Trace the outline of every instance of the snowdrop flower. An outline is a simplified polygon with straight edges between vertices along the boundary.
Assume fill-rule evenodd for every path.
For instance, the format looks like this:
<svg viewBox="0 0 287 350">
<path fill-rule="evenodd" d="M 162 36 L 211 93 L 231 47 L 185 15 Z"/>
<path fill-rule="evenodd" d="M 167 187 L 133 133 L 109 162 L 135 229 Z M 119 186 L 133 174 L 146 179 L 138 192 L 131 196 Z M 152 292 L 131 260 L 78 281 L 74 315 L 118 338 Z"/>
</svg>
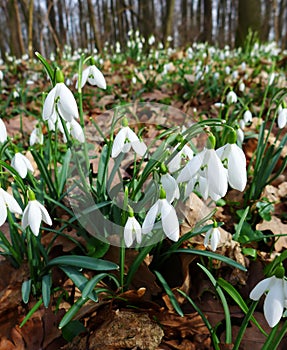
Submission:
<svg viewBox="0 0 287 350">
<path fill-rule="evenodd" d="M 216 201 L 225 196 L 227 189 L 227 171 L 224 167 L 218 155 L 214 149 L 205 149 L 197 154 L 194 158 L 190 160 L 187 164 L 181 171 L 177 179 L 178 183 L 189 181 L 188 187 L 189 189 L 197 185 L 198 181 L 201 181 L 200 185 L 204 192 L 199 192 L 202 196 L 206 197 L 206 192 L 214 200 Z"/>
<path fill-rule="evenodd" d="M 67 123 L 67 127 L 73 137 L 81 143 L 85 142 L 85 138 L 83 130 L 80 124 L 74 119 L 69 123 Z M 63 134 L 64 136 L 64 133 Z"/>
<path fill-rule="evenodd" d="M 287 108 L 283 108 L 279 111 L 278 116 L 278 126 L 280 129 L 284 128 L 287 123 Z"/>
<path fill-rule="evenodd" d="M 237 102 L 237 96 L 235 92 L 233 91 L 229 91 L 226 97 L 227 104 L 229 105 L 233 104 Z"/>
<path fill-rule="evenodd" d="M 237 130 L 236 128 L 236 133 L 238 142 L 241 144 L 243 143 L 244 139 L 244 133 L 242 129 L 243 128 L 238 128 Z"/>
<path fill-rule="evenodd" d="M 31 230 L 35 236 L 39 235 L 40 226 L 42 220 L 43 221 L 47 224 L 51 226 L 52 225 L 52 221 L 50 216 L 48 212 L 44 206 L 39 202 L 35 199 L 35 195 L 30 190 L 28 195 L 30 198 L 28 204 L 24 210 L 22 218 L 22 225 L 23 229 L 26 229 L 29 225 L 31 229 Z"/>
<path fill-rule="evenodd" d="M 239 90 L 240 92 L 244 92 L 245 88 L 245 85 L 243 81 L 240 81 L 239 86 Z"/>
<path fill-rule="evenodd" d="M 16 99 L 20 97 L 18 96 L 20 96 L 18 91 L 16 90 L 14 90 L 13 93 L 13 98 Z"/>
<path fill-rule="evenodd" d="M 18 214 L 22 214 L 22 210 L 17 202 L 13 196 L 6 191 L 1 188 L 0 189 L 0 226 L 2 226 L 6 220 L 7 218 L 7 206 L 11 213 Z"/>
<path fill-rule="evenodd" d="M 193 152 L 191 149 L 188 145 L 184 145 L 184 146 L 172 159 L 167 165 L 169 172 L 173 173 L 180 169 L 181 165 L 181 159 L 187 157 L 189 160 L 193 158 Z M 174 149 L 176 150 L 178 146 Z"/>
<path fill-rule="evenodd" d="M 245 155 L 241 148 L 234 143 L 228 143 L 215 151 L 224 164 L 226 162 L 227 170 L 227 174 L 228 182 L 231 187 L 240 191 L 243 191 L 246 185 L 247 181 L 246 164 L 246 160 Z"/>
<path fill-rule="evenodd" d="M 0 81 L 2 81 L 4 77 L 3 73 L 0 69 Z"/>
<path fill-rule="evenodd" d="M 1 118 L 0 119 L 0 143 L 4 143 L 7 139 L 7 132 L 5 124 Z"/>
<path fill-rule="evenodd" d="M 148 40 L 148 44 L 151 46 L 155 43 L 155 39 L 154 35 L 151 35 Z"/>
<path fill-rule="evenodd" d="M 66 85 L 62 82 L 56 84 L 54 88 L 50 91 L 45 100 L 42 114 L 43 120 L 50 120 L 54 123 L 56 122 L 58 113 L 65 121 L 71 122 L 75 118 L 79 117 L 77 104 L 75 99 L 72 93 Z"/>
<path fill-rule="evenodd" d="M 33 166 L 32 165 L 28 158 L 21 154 L 22 153 L 17 152 L 14 156 L 11 161 L 11 166 L 18 172 L 21 177 L 21 178 L 25 178 L 27 176 L 28 170 L 32 172 L 34 172 Z"/>
<path fill-rule="evenodd" d="M 278 75 L 274 72 L 272 72 L 269 77 L 268 84 L 269 86 L 273 84 L 276 76 Z"/>
<path fill-rule="evenodd" d="M 264 293 L 268 292 L 264 302 L 264 316 L 270 327 L 276 326 L 282 317 L 286 299 L 287 299 L 287 282 L 283 277 L 279 278 L 275 276 L 272 276 L 261 281 L 254 287 L 250 294 L 250 298 L 255 301 L 259 300 Z"/>
<path fill-rule="evenodd" d="M 99 88 L 106 89 L 106 82 L 104 77 L 100 70 L 93 64 L 94 65 L 91 65 L 85 69 L 84 69 L 82 73 L 81 88 L 85 85 L 88 80 L 88 82 L 89 84 L 98 86 Z M 76 89 L 78 89 L 78 80 L 76 84 Z"/>
<path fill-rule="evenodd" d="M 214 102 L 214 107 L 218 108 L 219 109 L 224 107 L 225 105 L 225 104 L 220 102 L 216 102 L 215 104 Z"/>
<path fill-rule="evenodd" d="M 240 119 L 238 123 L 240 128 L 240 129 L 244 130 L 245 128 L 245 123 L 244 119 Z"/>
<path fill-rule="evenodd" d="M 141 243 L 142 235 L 142 229 L 139 223 L 133 215 L 132 213 L 132 216 L 129 216 L 125 225 L 124 230 L 124 240 L 127 247 L 130 247 L 135 239 L 139 245 Z"/>
<path fill-rule="evenodd" d="M 231 69 L 228 65 L 227 67 L 226 65 L 225 70 L 226 75 L 229 75 L 231 71 Z"/>
<path fill-rule="evenodd" d="M 210 241 L 212 251 L 216 251 L 218 244 L 220 240 L 220 232 L 218 226 L 217 228 L 217 224 L 215 223 L 216 226 L 215 226 L 208 230 L 205 236 L 204 241 L 204 246 L 207 247 Z"/>
<path fill-rule="evenodd" d="M 134 75 L 132 78 L 132 83 L 134 86 L 137 82 L 137 79 Z"/>
<path fill-rule="evenodd" d="M 35 127 L 31 133 L 29 140 L 30 147 L 31 146 L 35 145 L 33 144 L 38 144 L 42 145 L 44 140 L 44 137 L 42 131 L 40 127 Z"/>
<path fill-rule="evenodd" d="M 179 224 L 176 212 L 174 208 L 168 201 L 163 195 L 160 195 L 160 199 L 158 199 L 156 203 L 151 207 L 146 216 L 142 226 L 142 233 L 147 234 L 152 231 L 157 217 L 159 214 L 161 221 L 163 230 L 166 236 L 173 241 L 178 241 L 179 237 Z M 161 192 L 164 193 L 164 191 L 162 188 Z"/>
<path fill-rule="evenodd" d="M 160 180 L 164 190 L 165 190 L 166 194 L 166 198 L 169 203 L 171 203 L 175 200 L 173 199 L 179 199 L 180 194 L 178 185 L 176 181 L 170 174 L 166 173 L 161 176 L 161 180 Z"/>
<path fill-rule="evenodd" d="M 144 142 L 139 140 L 138 136 L 127 126 L 124 126 L 118 133 L 115 138 L 113 144 L 111 157 L 114 158 L 118 156 L 121 152 L 126 153 L 132 148 L 135 152 L 141 156 L 142 156 L 146 153 L 147 148 Z M 124 121 L 124 124 L 126 124 L 126 121 Z"/>
<path fill-rule="evenodd" d="M 232 78 L 235 80 L 237 80 L 239 75 L 238 71 L 236 70 L 232 72 Z"/>
<path fill-rule="evenodd" d="M 243 119 L 246 124 L 249 123 L 253 122 L 252 121 L 252 112 L 251 114 L 250 110 L 246 110 L 243 115 Z"/>
</svg>

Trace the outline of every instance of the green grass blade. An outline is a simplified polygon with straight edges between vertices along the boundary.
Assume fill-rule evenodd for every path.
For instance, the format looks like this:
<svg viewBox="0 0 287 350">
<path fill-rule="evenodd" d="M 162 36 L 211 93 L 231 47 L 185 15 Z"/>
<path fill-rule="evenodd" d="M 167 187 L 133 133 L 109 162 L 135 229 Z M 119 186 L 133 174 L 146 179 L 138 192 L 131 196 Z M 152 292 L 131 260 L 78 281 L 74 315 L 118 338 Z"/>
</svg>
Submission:
<svg viewBox="0 0 287 350">
<path fill-rule="evenodd" d="M 177 313 L 182 317 L 184 316 L 184 314 L 179 305 L 172 291 L 164 278 L 158 271 L 154 271 L 155 274 L 158 279 L 161 283 L 170 300 L 172 305 Z"/>
<path fill-rule="evenodd" d="M 232 334 L 231 321 L 229 309 L 227 301 L 222 290 L 215 279 L 206 267 L 198 263 L 197 265 L 205 272 L 214 286 L 221 300 L 224 311 L 225 316 L 226 328 L 226 344 L 231 344 L 232 342 Z"/>
</svg>

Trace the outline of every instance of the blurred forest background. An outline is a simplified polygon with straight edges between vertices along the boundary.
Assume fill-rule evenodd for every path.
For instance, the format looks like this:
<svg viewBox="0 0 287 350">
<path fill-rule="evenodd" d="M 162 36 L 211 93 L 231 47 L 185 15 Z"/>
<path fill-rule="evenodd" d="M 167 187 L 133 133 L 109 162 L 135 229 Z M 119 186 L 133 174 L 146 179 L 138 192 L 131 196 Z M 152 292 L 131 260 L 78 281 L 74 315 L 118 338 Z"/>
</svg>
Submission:
<svg viewBox="0 0 287 350">
<path fill-rule="evenodd" d="M 1 23 L 0 40 L 1 58 L 7 60 L 7 54 L 19 57 L 25 54 L 34 55 L 34 51 L 40 51 L 45 57 L 52 52 L 61 52 L 67 44 L 73 51 L 79 48 L 86 48 L 92 52 L 95 48 L 100 52 L 106 44 L 111 48 L 118 41 L 123 49 L 127 44 L 129 30 L 138 31 L 146 40 L 153 34 L 157 41 L 177 47 L 184 47 L 196 42 L 205 42 L 222 47 L 226 45 L 233 47 L 242 46 L 250 29 L 257 34 L 259 39 L 263 42 L 274 40 L 284 49 L 287 45 L 287 0 L 0 0 L 0 19 Z M 172 36 L 172 41 L 167 40 Z"/>
</svg>

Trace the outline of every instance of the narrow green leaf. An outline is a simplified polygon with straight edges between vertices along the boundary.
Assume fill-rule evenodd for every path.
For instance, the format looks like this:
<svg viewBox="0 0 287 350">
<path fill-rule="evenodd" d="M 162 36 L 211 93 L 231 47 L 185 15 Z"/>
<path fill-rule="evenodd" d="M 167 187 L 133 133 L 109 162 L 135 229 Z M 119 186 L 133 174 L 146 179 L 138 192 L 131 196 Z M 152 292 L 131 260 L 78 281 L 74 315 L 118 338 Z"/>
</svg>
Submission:
<svg viewBox="0 0 287 350">
<path fill-rule="evenodd" d="M 242 228 L 243 225 L 249 212 L 249 205 L 244 211 L 243 215 L 242 215 L 240 220 L 238 224 L 237 226 L 236 224 L 236 231 L 234 235 L 233 236 L 233 240 L 238 241 L 238 239 L 240 235 Z"/>
<path fill-rule="evenodd" d="M 225 316 L 226 326 L 226 344 L 231 344 L 232 342 L 232 334 L 231 321 L 229 309 L 227 301 L 222 290 L 215 279 L 207 268 L 202 265 L 198 263 L 197 265 L 205 272 L 214 286 L 218 295 L 219 296 L 222 303 L 223 308 Z"/>
<path fill-rule="evenodd" d="M 61 329 L 67 325 L 76 315 L 82 306 L 86 303 L 88 299 L 79 298 L 76 303 L 74 303 L 68 311 L 63 317 L 59 325 L 59 329 Z"/>
<path fill-rule="evenodd" d="M 81 333 L 86 331 L 86 329 L 84 325 L 79 321 L 77 320 L 73 320 L 75 321 L 72 321 L 62 328 L 62 334 L 65 340 L 69 342 L 71 342 L 75 337 Z"/>
<path fill-rule="evenodd" d="M 116 284 L 118 288 L 120 285 L 118 281 L 114 276 L 107 273 L 101 273 L 103 274 L 99 274 L 90 279 L 85 286 L 82 292 L 82 298 L 85 299 L 90 295 L 95 287 L 99 282 L 101 280 L 106 277 L 108 277 L 112 279 Z"/>
<path fill-rule="evenodd" d="M 112 262 L 100 259 L 90 257 L 74 255 L 69 255 L 71 256 L 61 256 L 49 261 L 46 267 L 49 268 L 56 265 L 66 265 L 71 266 L 88 269 L 99 271 L 103 271 L 116 270 L 119 268 L 118 265 Z"/>
<path fill-rule="evenodd" d="M 247 269 L 242 265 L 231 259 L 216 253 L 208 251 L 204 251 L 195 249 L 187 249 L 181 248 L 183 249 L 177 249 L 171 252 L 174 253 L 181 253 L 192 254 L 209 257 L 209 258 L 219 260 L 225 263 L 238 269 L 243 271 L 247 271 Z M 169 252 L 168 252 L 166 253 L 165 253 L 162 255 L 169 254 Z"/>
<path fill-rule="evenodd" d="M 38 301 L 28 313 L 22 322 L 21 321 L 20 328 L 23 327 L 30 318 L 39 308 L 43 302 L 42 298 L 41 297 Z"/>
<path fill-rule="evenodd" d="M 53 82 L 54 76 L 54 72 L 53 70 L 47 61 L 39 52 L 35 52 L 36 57 L 38 58 L 43 65 L 51 81 L 52 82 Z"/>
<path fill-rule="evenodd" d="M 25 304 L 27 304 L 28 303 L 31 291 L 31 286 L 32 282 L 30 278 L 29 280 L 25 280 L 22 284 L 21 290 L 22 294 L 22 299 Z"/>
<path fill-rule="evenodd" d="M 72 150 L 68 149 L 64 157 L 63 163 L 58 174 L 58 195 L 60 196 L 63 190 L 67 179 L 68 173 L 71 157 L 71 151 Z"/>
<path fill-rule="evenodd" d="M 179 305 L 171 289 L 164 278 L 158 271 L 154 271 L 155 274 L 161 283 L 170 300 L 172 305 L 177 313 L 182 317 L 184 316 L 184 314 Z"/>
<path fill-rule="evenodd" d="M 51 275 L 49 274 L 47 274 L 43 276 L 42 281 L 42 293 L 43 303 L 46 309 L 47 308 L 48 308 L 50 302 L 51 290 L 52 282 Z"/>
<path fill-rule="evenodd" d="M 74 268 L 69 266 L 60 266 L 60 267 L 72 281 L 78 289 L 79 289 L 82 293 L 89 280 L 84 276 L 81 272 Z M 91 293 L 89 296 L 89 298 L 95 302 L 98 302 L 98 298 L 96 294 L 97 293 Z"/>
</svg>

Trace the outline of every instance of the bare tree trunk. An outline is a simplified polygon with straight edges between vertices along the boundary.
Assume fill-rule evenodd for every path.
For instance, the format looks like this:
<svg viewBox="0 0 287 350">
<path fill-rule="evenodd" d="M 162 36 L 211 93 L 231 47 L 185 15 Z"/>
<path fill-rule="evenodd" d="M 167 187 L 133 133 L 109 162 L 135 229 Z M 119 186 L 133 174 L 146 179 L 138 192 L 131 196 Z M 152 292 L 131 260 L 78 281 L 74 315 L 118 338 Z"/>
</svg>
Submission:
<svg viewBox="0 0 287 350">
<path fill-rule="evenodd" d="M 29 5 L 29 13 L 28 30 L 28 51 L 30 59 L 32 59 L 33 55 L 33 22 L 34 4 L 34 0 L 30 0 Z"/>
<path fill-rule="evenodd" d="M 9 16 L 8 23 L 10 31 L 10 46 L 11 54 L 16 56 L 17 57 L 21 57 L 24 53 L 25 52 L 23 39 L 21 27 L 21 23 L 18 4 L 16 0 L 10 0 L 7 4 L 8 18 Z"/>
<path fill-rule="evenodd" d="M 210 44 L 211 44 L 212 40 L 212 0 L 204 0 L 204 16 L 203 31 L 203 35 L 202 39 Z"/>
<path fill-rule="evenodd" d="M 59 36 L 61 39 L 61 46 L 63 47 L 67 42 L 67 34 L 66 29 L 64 24 L 63 11 L 64 13 L 63 9 L 65 6 L 65 0 L 57 0 L 58 15 L 59 31 Z M 64 5 L 63 3 L 64 1 Z"/>
<path fill-rule="evenodd" d="M 88 5 L 88 9 L 90 21 L 94 36 L 96 46 L 99 52 L 102 48 L 100 40 L 99 34 L 96 23 L 96 18 L 95 13 L 93 7 L 92 1 L 91 0 L 87 0 Z"/>
<path fill-rule="evenodd" d="M 166 18 L 165 22 L 164 31 L 164 35 L 163 39 L 165 46 L 167 43 L 167 38 L 172 35 L 173 17 L 175 4 L 175 0 L 167 0 Z"/>
<path fill-rule="evenodd" d="M 187 20 L 187 15 L 188 9 L 187 4 L 187 0 L 181 0 L 181 12 L 182 16 L 181 18 L 180 35 L 180 43 L 181 45 L 185 45 L 187 42 L 188 25 Z"/>
<path fill-rule="evenodd" d="M 238 8 L 238 24 L 236 34 L 236 41 L 235 43 L 236 47 L 242 46 L 243 47 L 248 34 L 250 29 L 254 33 L 260 31 L 261 23 L 261 10 L 260 12 L 261 5 L 260 0 L 240 0 Z"/>
</svg>

